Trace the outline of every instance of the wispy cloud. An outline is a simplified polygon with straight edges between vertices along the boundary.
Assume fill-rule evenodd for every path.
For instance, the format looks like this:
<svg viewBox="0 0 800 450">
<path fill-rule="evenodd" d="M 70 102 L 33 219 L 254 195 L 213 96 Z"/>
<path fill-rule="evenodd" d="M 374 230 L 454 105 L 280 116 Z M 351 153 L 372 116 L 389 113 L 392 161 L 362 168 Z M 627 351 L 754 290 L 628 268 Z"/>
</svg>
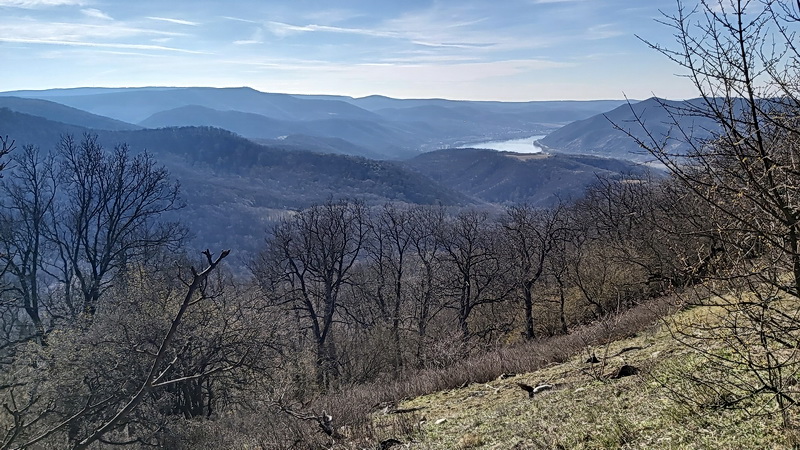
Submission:
<svg viewBox="0 0 800 450">
<path fill-rule="evenodd" d="M 12 7 L 28 9 L 44 8 L 58 6 L 82 6 L 87 4 L 87 1 L 83 0 L 0 0 L 0 7 Z"/>
<path fill-rule="evenodd" d="M 168 37 L 183 36 L 185 34 L 131 26 L 119 23 L 103 23 L 95 24 L 60 22 L 51 22 L 31 20 L 5 21 L 0 20 L 0 38 L 14 38 L 37 41 L 42 40 L 85 41 L 100 39 L 136 38 L 142 36 L 149 36 Z"/>
<path fill-rule="evenodd" d="M 99 50 L 95 52 L 108 55 L 129 56 L 139 57 L 154 58 L 163 58 L 167 55 L 163 53 L 153 53 L 125 51 L 105 50 Z"/>
<path fill-rule="evenodd" d="M 436 63 L 438 64 L 461 63 L 471 62 L 469 63 L 481 62 L 472 56 L 460 55 L 442 55 L 438 53 L 427 54 L 425 53 L 419 53 L 417 54 L 411 54 L 394 56 L 380 60 L 379 64 L 391 64 L 412 65 Z"/>
<path fill-rule="evenodd" d="M 622 30 L 618 25 L 614 24 L 600 24 L 589 27 L 585 35 L 587 39 L 594 40 L 606 39 L 615 37 L 625 34 Z"/>
<path fill-rule="evenodd" d="M 358 35 L 379 38 L 403 40 L 411 44 L 432 47 L 458 49 L 494 47 L 497 43 L 490 39 L 488 33 L 479 33 L 464 31 L 471 26 L 481 23 L 484 19 L 480 18 L 472 20 L 436 22 L 441 18 L 434 18 L 428 17 L 424 19 L 415 16 L 390 20 L 370 28 L 343 27 L 317 24 L 298 25 L 274 21 L 267 22 L 266 27 L 270 32 L 279 37 L 287 37 L 302 33 L 311 33 L 315 32 Z"/>
<path fill-rule="evenodd" d="M 280 22 L 271 21 L 266 23 L 268 28 L 275 35 L 282 37 L 305 32 L 323 32 L 361 35 L 377 37 L 388 37 L 392 38 L 401 37 L 400 33 L 375 29 L 353 28 L 340 27 L 312 24 L 299 26 Z"/>
<path fill-rule="evenodd" d="M 91 8 L 83 9 L 81 11 L 85 16 L 98 19 L 107 20 L 113 20 L 113 18 L 107 14 L 97 9 Z"/>
<path fill-rule="evenodd" d="M 249 39 L 236 40 L 232 43 L 235 45 L 254 45 L 263 43 L 263 31 L 259 28 L 254 31 L 254 32 Z"/>
<path fill-rule="evenodd" d="M 586 1 L 584 0 L 533 0 L 534 5 L 535 4 L 543 4 L 564 3 L 570 3 Z"/>
<path fill-rule="evenodd" d="M 15 20 L 8 18 L 0 18 L 0 42 L 22 44 L 31 44 L 47 46 L 75 47 L 89 49 L 150 51 L 160 53 L 202 54 L 206 52 L 175 46 L 161 45 L 168 40 L 184 36 L 185 34 L 133 26 L 127 23 L 114 21 L 106 14 L 98 10 L 88 9 L 80 11 L 83 15 L 104 20 L 100 22 L 51 22 L 26 18 L 19 18 Z"/>
<path fill-rule="evenodd" d="M 464 49 L 475 48 L 485 48 L 492 47 L 495 43 L 455 43 L 443 42 L 439 43 L 433 42 L 415 41 L 411 41 L 415 44 L 428 47 L 443 48 L 460 48 Z"/>
<path fill-rule="evenodd" d="M 196 51 L 178 48 L 155 45 L 141 44 L 111 43 L 107 43 L 80 41 L 72 41 L 52 39 L 37 39 L 5 37 L 0 37 L 0 42 L 22 43 L 31 44 L 56 45 L 82 47 L 108 48 L 123 49 L 153 50 L 193 54 L 206 54 L 206 52 Z"/>
<path fill-rule="evenodd" d="M 149 16 L 145 18 L 152 20 L 165 22 L 177 24 L 191 26 L 199 26 L 199 23 L 186 20 L 170 18 L 161 17 L 153 16 Z"/>
<path fill-rule="evenodd" d="M 493 62 L 462 61 L 456 60 L 417 59 L 410 58 L 405 60 L 395 59 L 388 59 L 366 63 L 352 64 L 315 60 L 265 60 L 251 59 L 229 60 L 219 61 L 222 63 L 267 68 L 271 70 L 277 69 L 287 71 L 347 72 L 358 72 L 360 67 L 373 67 L 386 68 L 403 73 L 428 74 L 439 73 L 445 79 L 476 79 L 504 75 L 511 75 L 526 72 L 577 66 L 575 63 L 538 59 L 524 59 Z M 396 76 L 402 78 L 402 74 Z"/>
<path fill-rule="evenodd" d="M 229 16 L 221 16 L 222 20 L 223 19 L 240 22 L 255 24 L 260 24 L 263 22 L 253 20 Z"/>
<path fill-rule="evenodd" d="M 362 12 L 346 9 L 323 9 L 319 10 L 307 11 L 303 16 L 304 19 L 310 22 L 322 22 L 330 24 L 334 24 L 348 21 L 359 18 L 364 17 L 364 13 Z"/>
</svg>

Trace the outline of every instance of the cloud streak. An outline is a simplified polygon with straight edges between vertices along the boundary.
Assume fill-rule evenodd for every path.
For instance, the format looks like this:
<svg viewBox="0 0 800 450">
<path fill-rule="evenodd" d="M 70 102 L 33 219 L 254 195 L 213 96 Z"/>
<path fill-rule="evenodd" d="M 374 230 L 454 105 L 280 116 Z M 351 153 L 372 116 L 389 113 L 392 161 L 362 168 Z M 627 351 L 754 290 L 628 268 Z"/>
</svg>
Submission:
<svg viewBox="0 0 800 450">
<path fill-rule="evenodd" d="M 92 18 L 104 20 L 113 20 L 113 18 L 100 10 L 91 8 L 90 8 L 80 10 L 86 16 Z"/>
<path fill-rule="evenodd" d="M 584 0 L 533 0 L 533 4 L 546 4 L 565 3 L 572 3 L 586 1 Z"/>
<path fill-rule="evenodd" d="M 154 16 L 145 17 L 151 20 L 165 22 L 182 25 L 191 26 L 199 26 L 201 23 L 185 20 L 179 19 L 169 18 Z"/>
<path fill-rule="evenodd" d="M 10 7 L 26 9 L 35 9 L 52 7 L 63 6 L 82 6 L 88 3 L 84 0 L 0 0 L 0 7 Z"/>
<path fill-rule="evenodd" d="M 350 28 L 331 26 L 319 25 L 313 24 L 300 26 L 279 22 L 269 21 L 267 24 L 268 29 L 276 35 L 280 37 L 284 37 L 294 34 L 308 32 L 323 32 L 343 34 L 350 34 L 376 37 L 393 38 L 398 38 L 403 36 L 399 33 L 390 31 L 385 31 L 373 29 Z"/>
<path fill-rule="evenodd" d="M 144 36 L 168 37 L 185 36 L 185 34 L 131 26 L 116 22 L 105 24 L 98 24 L 32 21 L 0 22 L 0 38 L 14 38 L 32 40 L 52 40 L 77 41 L 101 39 L 105 40 L 110 39 L 133 38 Z"/>
<path fill-rule="evenodd" d="M 152 50 L 193 54 L 207 54 L 207 52 L 197 51 L 164 46 L 143 44 L 107 43 L 62 40 L 52 39 L 13 38 L 9 37 L 0 37 L 0 42 L 35 44 L 50 45 L 57 45 L 81 47 L 109 48 L 124 49 Z"/>
</svg>

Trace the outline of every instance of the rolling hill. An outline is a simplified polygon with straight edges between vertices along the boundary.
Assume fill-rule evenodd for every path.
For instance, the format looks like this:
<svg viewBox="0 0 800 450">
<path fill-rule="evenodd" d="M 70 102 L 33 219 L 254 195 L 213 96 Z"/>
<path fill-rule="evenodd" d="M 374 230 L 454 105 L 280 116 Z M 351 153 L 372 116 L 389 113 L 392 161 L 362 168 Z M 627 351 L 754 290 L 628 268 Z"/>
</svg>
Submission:
<svg viewBox="0 0 800 450">
<path fill-rule="evenodd" d="M 268 223 L 288 211 L 323 202 L 331 197 L 359 198 L 372 205 L 392 201 L 423 204 L 463 205 L 476 202 L 472 198 L 443 186 L 420 174 L 394 162 L 378 161 L 359 157 L 317 153 L 258 144 L 222 129 L 207 127 L 187 127 L 120 131 L 92 130 L 0 108 L 0 132 L 15 140 L 17 146 L 35 145 L 46 151 L 53 150 L 63 134 L 70 134 L 79 139 L 85 133 L 97 134 L 101 143 L 108 148 L 125 142 L 134 152 L 148 150 L 180 181 L 187 206 L 177 216 L 190 227 L 196 235 L 195 241 L 205 246 L 217 245 L 242 249 L 238 252 L 243 261 L 260 245 Z"/>
<path fill-rule="evenodd" d="M 331 117 L 327 119 L 304 121 L 293 121 L 276 119 L 257 114 L 237 111 L 220 111 L 196 105 L 191 105 L 157 113 L 142 121 L 140 125 L 150 128 L 185 126 L 210 126 L 226 129 L 249 139 L 261 140 L 282 138 L 292 135 L 313 138 L 331 138 L 349 142 L 351 147 L 339 147 L 344 151 L 336 152 L 360 156 L 370 156 L 378 158 L 388 159 L 417 154 L 407 149 L 419 146 L 423 141 L 419 133 L 414 133 L 383 122 Z"/>
<path fill-rule="evenodd" d="M 566 201 L 580 197 L 585 187 L 596 181 L 598 176 L 618 177 L 622 175 L 644 176 L 648 169 L 640 165 L 627 161 L 581 155 L 547 154 L 523 154 L 481 149 L 448 149 L 426 153 L 409 160 L 406 164 L 445 186 L 487 202 L 504 204 L 524 202 L 539 206 L 551 205 L 560 199 Z"/>
<path fill-rule="evenodd" d="M 134 130 L 139 129 L 143 127 L 98 115 L 50 101 L 40 99 L 0 96 L 0 108 L 6 108 L 10 110 L 44 118 L 63 123 L 87 128 L 103 130 Z"/>
<path fill-rule="evenodd" d="M 670 110 L 699 104 L 698 100 L 682 102 L 651 98 L 641 102 L 620 106 L 608 112 L 571 123 L 549 134 L 537 142 L 554 152 L 574 154 L 586 154 L 644 162 L 654 159 L 647 151 L 641 148 L 629 134 L 648 143 L 648 132 L 659 142 L 663 142 L 669 151 L 679 153 L 684 152 L 689 148 L 682 139 L 678 126 L 696 138 L 707 138 L 717 126 L 713 120 L 703 117 L 670 114 Z M 640 118 L 646 129 L 636 122 L 636 117 Z"/>
</svg>

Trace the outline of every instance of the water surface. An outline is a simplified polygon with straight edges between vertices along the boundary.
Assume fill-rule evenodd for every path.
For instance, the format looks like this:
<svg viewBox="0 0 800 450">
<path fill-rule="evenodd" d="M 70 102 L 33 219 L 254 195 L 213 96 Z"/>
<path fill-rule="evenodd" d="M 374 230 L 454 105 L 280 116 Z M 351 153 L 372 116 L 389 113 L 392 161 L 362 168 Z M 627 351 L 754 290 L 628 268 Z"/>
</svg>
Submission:
<svg viewBox="0 0 800 450">
<path fill-rule="evenodd" d="M 543 149 L 535 145 L 534 141 L 544 138 L 546 135 L 538 135 L 526 138 L 509 140 L 489 141 L 460 146 L 457 148 L 476 148 L 489 149 L 501 151 L 507 151 L 521 153 L 539 153 L 543 151 Z"/>
</svg>

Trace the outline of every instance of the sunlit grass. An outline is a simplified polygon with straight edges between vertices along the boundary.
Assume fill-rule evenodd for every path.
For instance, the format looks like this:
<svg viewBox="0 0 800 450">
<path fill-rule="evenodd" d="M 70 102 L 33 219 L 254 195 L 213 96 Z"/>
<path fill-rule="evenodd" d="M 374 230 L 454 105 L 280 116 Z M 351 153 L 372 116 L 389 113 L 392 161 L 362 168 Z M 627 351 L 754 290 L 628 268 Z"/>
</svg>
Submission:
<svg viewBox="0 0 800 450">
<path fill-rule="evenodd" d="M 685 311 L 631 338 L 610 343 L 607 347 L 593 349 L 597 355 L 611 355 L 601 364 L 587 364 L 583 352 L 562 364 L 555 364 L 534 372 L 423 396 L 401 403 L 400 408 L 420 408 L 413 416 L 419 430 L 404 439 L 411 442 L 411 448 L 430 449 L 472 448 L 494 449 L 517 448 L 589 449 L 611 448 L 727 448 L 732 449 L 791 448 L 798 443 L 798 433 L 780 428 L 778 416 L 751 417 L 741 408 L 700 408 L 692 402 L 683 402 L 677 392 L 685 395 L 695 389 L 684 375 L 703 369 L 707 359 L 698 351 L 682 345 L 673 339 L 667 324 L 689 324 L 710 321 L 718 312 L 701 307 Z M 532 399 L 516 385 L 517 381 L 534 386 L 545 383 L 555 384 L 555 389 L 537 394 Z M 615 379 L 607 378 L 624 363 L 641 368 L 641 375 Z M 377 425 L 391 417 L 377 414 L 374 419 Z"/>
</svg>

